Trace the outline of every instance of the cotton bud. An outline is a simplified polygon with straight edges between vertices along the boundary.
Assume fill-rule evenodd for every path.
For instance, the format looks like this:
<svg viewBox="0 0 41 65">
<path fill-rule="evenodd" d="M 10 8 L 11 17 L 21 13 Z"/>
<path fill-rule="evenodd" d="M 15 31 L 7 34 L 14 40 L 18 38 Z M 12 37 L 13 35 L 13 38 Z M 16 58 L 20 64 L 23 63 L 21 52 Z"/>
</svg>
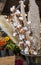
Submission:
<svg viewBox="0 0 41 65">
<path fill-rule="evenodd" d="M 25 39 L 25 36 L 23 34 L 19 34 L 19 40 L 21 40 Z"/>
<path fill-rule="evenodd" d="M 23 27 L 23 30 L 27 31 L 27 27 Z"/>
<path fill-rule="evenodd" d="M 19 15 L 22 17 L 22 14 Z M 24 15 L 27 16 L 27 14 Z"/>
<path fill-rule="evenodd" d="M 20 11 L 18 10 L 16 10 L 15 14 L 17 15 L 15 16 L 20 16 Z"/>
<path fill-rule="evenodd" d="M 13 12 L 13 10 L 14 9 L 10 8 L 10 11 Z"/>
<path fill-rule="evenodd" d="M 14 12 L 15 10 L 15 6 L 12 6 L 10 9 L 11 12 Z"/>
<path fill-rule="evenodd" d="M 35 51 L 32 53 L 35 55 L 37 55 L 37 52 Z"/>
<path fill-rule="evenodd" d="M 29 54 L 29 48 L 27 46 L 24 51 L 26 53 L 24 54 Z"/>
<path fill-rule="evenodd" d="M 25 30 L 23 29 L 21 29 L 20 32 L 21 34 L 25 34 Z"/>
<path fill-rule="evenodd" d="M 27 14 L 24 15 L 27 16 Z"/>
<path fill-rule="evenodd" d="M 15 33 L 13 33 L 14 38 L 17 34 L 16 31 Z"/>
<path fill-rule="evenodd" d="M 13 26 L 16 27 L 18 25 L 15 23 L 13 23 Z"/>
<path fill-rule="evenodd" d="M 18 24 L 17 28 L 21 28 L 23 26 L 19 25 Z"/>
<path fill-rule="evenodd" d="M 17 22 L 15 22 L 13 23 L 14 27 L 18 27 L 16 26 L 21 25 Z"/>
<path fill-rule="evenodd" d="M 7 23 L 9 20 L 10 19 L 6 19 Z"/>
<path fill-rule="evenodd" d="M 30 46 L 31 45 L 30 41 L 26 40 L 28 41 L 25 41 L 26 45 Z"/>
<path fill-rule="evenodd" d="M 31 21 L 28 21 L 27 23 L 28 25 L 31 24 Z"/>
<path fill-rule="evenodd" d="M 19 20 L 23 21 L 23 17 L 19 17 Z"/>
</svg>

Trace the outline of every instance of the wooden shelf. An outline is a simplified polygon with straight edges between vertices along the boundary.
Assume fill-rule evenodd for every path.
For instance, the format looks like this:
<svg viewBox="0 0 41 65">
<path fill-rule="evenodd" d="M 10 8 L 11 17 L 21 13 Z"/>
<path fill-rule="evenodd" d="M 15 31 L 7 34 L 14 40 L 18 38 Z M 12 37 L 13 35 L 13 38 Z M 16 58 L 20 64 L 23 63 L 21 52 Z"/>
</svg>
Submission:
<svg viewBox="0 0 41 65">
<path fill-rule="evenodd" d="M 8 56 L 6 57 L 0 57 L 0 65 L 15 65 L 15 56 Z"/>
</svg>

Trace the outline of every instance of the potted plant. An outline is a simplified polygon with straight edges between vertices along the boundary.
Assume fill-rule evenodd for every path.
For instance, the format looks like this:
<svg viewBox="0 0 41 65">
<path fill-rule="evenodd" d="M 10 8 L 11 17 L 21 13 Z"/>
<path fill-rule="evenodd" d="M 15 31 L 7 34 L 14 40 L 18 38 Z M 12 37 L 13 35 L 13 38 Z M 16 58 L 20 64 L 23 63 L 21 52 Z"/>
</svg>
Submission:
<svg viewBox="0 0 41 65">
<path fill-rule="evenodd" d="M 10 40 L 7 41 L 6 49 L 8 50 L 8 54 L 9 56 L 13 55 L 13 51 L 15 47 L 15 44 Z"/>
<path fill-rule="evenodd" d="M 5 47 L 6 43 L 2 40 L 0 40 L 0 56 L 2 57 L 6 56 L 6 52 Z"/>
</svg>

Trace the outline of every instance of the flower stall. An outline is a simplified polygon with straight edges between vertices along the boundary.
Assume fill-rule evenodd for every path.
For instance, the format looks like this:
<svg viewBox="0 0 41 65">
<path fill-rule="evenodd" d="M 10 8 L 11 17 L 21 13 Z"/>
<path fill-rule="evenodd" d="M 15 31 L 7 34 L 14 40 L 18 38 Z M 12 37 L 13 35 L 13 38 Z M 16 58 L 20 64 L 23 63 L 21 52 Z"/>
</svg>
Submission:
<svg viewBox="0 0 41 65">
<path fill-rule="evenodd" d="M 19 1 L 19 4 L 20 4 L 20 10 L 16 8 L 15 6 L 13 6 L 10 8 L 10 11 L 11 11 L 10 15 L 7 16 L 7 15 L 3 16 L 0 17 L 0 26 L 2 29 L 8 35 L 4 37 L 2 37 L 2 35 L 0 31 L 0 56 L 4 57 L 3 56 L 13 56 L 13 55 L 18 55 L 19 56 L 21 54 L 26 57 L 26 60 L 27 60 L 27 65 L 30 65 L 31 64 L 32 65 L 32 64 L 37 64 L 39 60 L 39 64 L 40 62 L 39 59 L 41 57 L 41 55 L 39 51 L 41 50 L 41 44 L 40 44 L 40 35 L 39 34 L 41 33 L 39 32 L 39 28 L 35 26 L 38 26 L 38 24 L 36 25 L 36 23 L 35 23 L 32 25 L 33 21 L 32 21 L 32 18 L 34 19 L 34 14 L 32 14 L 33 11 L 32 11 L 32 9 L 31 10 L 32 12 L 29 11 L 28 15 L 30 16 L 28 17 L 28 19 L 27 19 L 27 13 L 25 13 L 25 5 L 24 5 L 24 1 Z M 32 14 L 33 17 L 31 18 L 31 16 L 29 15 L 29 13 Z M 23 61 L 19 60 L 21 62 L 23 63 Z M 29 17 L 30 17 L 31 20 L 29 20 Z M 34 0 L 33 1 L 35 5 L 35 3 Z M 2 18 L 3 17 L 3 20 L 1 20 Z M 31 5 L 32 6 L 33 4 Z M 30 3 L 31 4 L 31 2 Z M 33 7 L 35 7 L 33 6 Z M 20 11 L 20 10 L 22 10 Z M 37 20 L 36 21 L 37 22 Z M 32 1 L 32 0 L 31 1 Z M 36 16 L 37 17 L 37 16 Z M 37 31 L 38 31 L 38 32 Z M 37 33 L 36 33 L 37 32 Z M 18 61 L 17 61 L 18 62 Z M 34 63 L 33 63 L 34 62 Z M 22 64 L 21 64 L 22 65 Z"/>
</svg>

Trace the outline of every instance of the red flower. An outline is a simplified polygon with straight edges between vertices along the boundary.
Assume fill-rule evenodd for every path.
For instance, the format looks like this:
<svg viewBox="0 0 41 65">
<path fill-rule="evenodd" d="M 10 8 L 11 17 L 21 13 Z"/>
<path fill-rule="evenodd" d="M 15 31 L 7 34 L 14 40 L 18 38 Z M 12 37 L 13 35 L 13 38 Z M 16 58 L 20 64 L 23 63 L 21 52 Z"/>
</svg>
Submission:
<svg viewBox="0 0 41 65">
<path fill-rule="evenodd" d="M 0 46 L 2 46 L 6 44 L 5 41 L 0 40 Z"/>
</svg>

